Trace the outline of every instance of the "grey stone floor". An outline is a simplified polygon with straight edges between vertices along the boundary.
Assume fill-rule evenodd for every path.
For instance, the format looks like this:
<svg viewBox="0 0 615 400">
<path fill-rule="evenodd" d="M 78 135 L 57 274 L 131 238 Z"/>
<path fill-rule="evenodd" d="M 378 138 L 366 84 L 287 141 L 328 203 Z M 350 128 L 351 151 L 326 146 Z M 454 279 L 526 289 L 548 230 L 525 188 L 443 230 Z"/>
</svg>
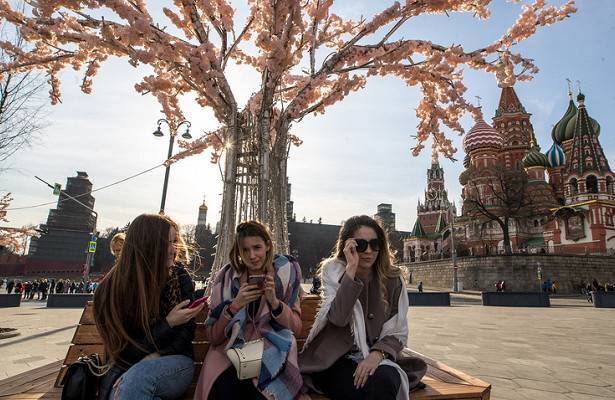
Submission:
<svg viewBox="0 0 615 400">
<path fill-rule="evenodd" d="M 413 349 L 486 381 L 492 383 L 492 399 L 573 399 L 577 400 L 604 399 L 615 399 L 615 309 L 596 309 L 589 306 L 584 299 L 552 299 L 552 308 L 525 308 L 485 307 L 478 305 L 460 305 L 449 307 L 412 307 L 409 312 L 410 337 L 408 345 Z M 455 298 L 453 304 L 461 303 Z M 464 304 L 470 303 L 465 299 Z"/>
<path fill-rule="evenodd" d="M 472 295 L 459 299 L 455 298 L 452 307 L 418 307 L 409 309 L 410 338 L 408 347 L 493 384 L 492 398 L 505 400 L 542 399 L 584 400 L 615 399 L 615 309 L 594 309 L 581 299 L 553 299 L 551 308 L 520 308 L 482 307 Z M 45 309 L 41 303 L 27 303 L 18 308 L 0 308 L 0 325 L 19 328 L 21 336 L 0 341 L 0 379 L 64 358 L 82 309 Z"/>
</svg>

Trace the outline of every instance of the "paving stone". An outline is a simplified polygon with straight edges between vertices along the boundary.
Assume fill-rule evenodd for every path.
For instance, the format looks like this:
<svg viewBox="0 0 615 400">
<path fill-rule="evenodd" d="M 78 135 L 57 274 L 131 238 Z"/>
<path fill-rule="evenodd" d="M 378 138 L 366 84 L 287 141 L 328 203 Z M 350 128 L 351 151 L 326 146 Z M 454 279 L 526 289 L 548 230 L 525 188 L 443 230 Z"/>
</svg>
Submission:
<svg viewBox="0 0 615 400">
<path fill-rule="evenodd" d="M 522 388 L 535 389 L 543 391 L 558 393 L 565 393 L 570 391 L 558 383 L 550 382 L 546 382 L 542 380 L 538 380 L 518 378 L 514 378 L 513 381 L 518 384 Z"/>
<path fill-rule="evenodd" d="M 606 387 L 566 382 L 561 382 L 558 384 L 572 392 L 608 397 L 610 396 L 615 398 L 615 391 L 612 386 Z"/>
</svg>

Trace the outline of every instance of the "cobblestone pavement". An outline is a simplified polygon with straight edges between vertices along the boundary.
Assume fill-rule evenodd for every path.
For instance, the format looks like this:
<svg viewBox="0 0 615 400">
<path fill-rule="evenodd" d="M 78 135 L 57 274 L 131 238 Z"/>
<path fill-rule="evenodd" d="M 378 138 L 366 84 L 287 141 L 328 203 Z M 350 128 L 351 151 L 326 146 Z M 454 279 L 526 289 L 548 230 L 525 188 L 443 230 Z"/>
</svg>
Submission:
<svg viewBox="0 0 615 400">
<path fill-rule="evenodd" d="M 0 380 L 43 365 L 48 364 L 54 361 L 64 359 L 68 346 L 71 342 L 76 326 L 82 313 L 82 309 L 61 309 L 55 308 L 47 309 L 44 302 L 21 302 L 21 307 L 0 308 L 0 326 L 19 329 L 20 335 L 12 338 L 0 340 Z"/>
<path fill-rule="evenodd" d="M 551 308 L 512 308 L 479 306 L 470 298 L 465 301 L 454 299 L 452 307 L 417 307 L 409 309 L 410 338 L 408 347 L 493 384 L 492 400 L 554 399 L 596 400 L 615 398 L 615 309 L 595 309 L 581 299 L 553 298 Z M 0 341 L 0 379 L 64 358 L 82 309 L 45 309 L 42 303 L 22 303 L 21 308 L 0 308 L 0 326 L 19 328 L 21 336 Z"/>
<path fill-rule="evenodd" d="M 597 309 L 590 306 L 582 299 L 554 298 L 551 308 L 530 308 L 488 307 L 469 305 L 446 307 L 416 307 L 409 310 L 410 338 L 408 347 L 493 384 L 492 399 L 536 400 L 547 399 L 582 400 L 615 399 L 615 309 Z"/>
</svg>

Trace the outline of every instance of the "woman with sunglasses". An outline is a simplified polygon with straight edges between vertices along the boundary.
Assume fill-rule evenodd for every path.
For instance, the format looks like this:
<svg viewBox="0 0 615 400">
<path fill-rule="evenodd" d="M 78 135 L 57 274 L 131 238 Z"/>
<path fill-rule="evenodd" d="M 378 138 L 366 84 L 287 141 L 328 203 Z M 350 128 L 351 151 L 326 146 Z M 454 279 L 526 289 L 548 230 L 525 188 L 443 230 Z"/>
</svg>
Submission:
<svg viewBox="0 0 615 400">
<path fill-rule="evenodd" d="M 303 383 L 297 362 L 297 347 L 295 336 L 300 334 L 302 325 L 301 320 L 300 295 L 301 270 L 298 263 L 289 256 L 275 255 L 273 243 L 268 229 L 260 222 L 251 221 L 240 224 L 237 228 L 230 256 L 230 262 L 219 271 L 214 280 L 209 303 L 210 312 L 205 324 L 205 337 L 211 345 L 204 362 L 205 367 L 201 371 L 194 399 L 226 400 L 235 399 L 249 400 L 262 399 L 291 400 L 297 398 Z M 256 340 L 264 341 L 259 374 L 253 378 L 241 379 L 226 353 L 228 349 L 248 346 Z"/>
<path fill-rule="evenodd" d="M 311 378 L 310 386 L 335 400 L 342 399 L 408 399 L 410 390 L 418 386 L 427 368 L 421 359 L 405 356 L 400 353 L 406 344 L 408 333 L 407 313 L 408 307 L 408 297 L 400 269 L 394 266 L 386 233 L 376 221 L 367 215 L 350 217 L 342 226 L 332 257 L 321 264 L 324 299 L 299 359 L 302 372 Z"/>
</svg>

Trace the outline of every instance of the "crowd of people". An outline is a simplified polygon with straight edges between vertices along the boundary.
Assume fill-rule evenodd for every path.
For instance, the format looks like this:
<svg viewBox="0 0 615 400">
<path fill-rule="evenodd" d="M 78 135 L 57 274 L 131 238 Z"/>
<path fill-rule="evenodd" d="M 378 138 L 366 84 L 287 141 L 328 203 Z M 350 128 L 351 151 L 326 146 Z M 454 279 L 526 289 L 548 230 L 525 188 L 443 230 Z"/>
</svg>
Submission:
<svg viewBox="0 0 615 400">
<path fill-rule="evenodd" d="M 615 291 L 615 283 L 605 283 L 604 285 L 600 284 L 598 280 L 594 278 L 591 283 L 583 284 L 581 286 L 581 291 L 586 297 L 588 302 L 593 303 L 592 292 L 601 292 L 599 291 L 610 292 Z"/>
<path fill-rule="evenodd" d="M 17 293 L 21 294 L 23 300 L 38 300 L 43 301 L 47 299 L 48 294 L 62 294 L 85 293 L 93 293 L 96 289 L 98 282 L 93 280 L 77 280 L 65 278 L 65 279 L 45 278 L 23 281 L 19 279 L 6 279 L 0 278 L 0 289 L 5 288 L 7 294 Z"/>
</svg>

